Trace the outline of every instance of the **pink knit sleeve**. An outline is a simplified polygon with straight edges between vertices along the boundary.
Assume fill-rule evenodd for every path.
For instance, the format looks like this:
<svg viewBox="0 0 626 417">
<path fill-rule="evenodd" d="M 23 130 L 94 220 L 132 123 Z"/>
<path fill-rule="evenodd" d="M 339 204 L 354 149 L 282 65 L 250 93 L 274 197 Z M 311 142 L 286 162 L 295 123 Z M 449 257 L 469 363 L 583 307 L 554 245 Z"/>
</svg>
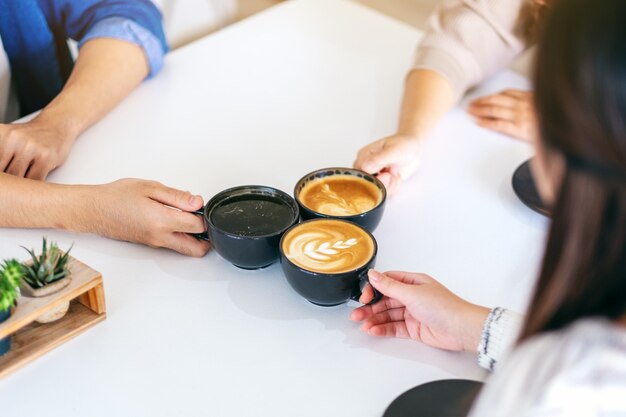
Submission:
<svg viewBox="0 0 626 417">
<path fill-rule="evenodd" d="M 451 83 L 455 92 L 460 96 L 469 88 L 510 64 L 512 60 L 526 48 L 525 20 L 524 16 L 527 12 L 528 0 L 454 0 L 443 3 L 430 19 L 428 28 L 418 49 L 414 69 L 428 69 L 438 72 Z"/>
</svg>

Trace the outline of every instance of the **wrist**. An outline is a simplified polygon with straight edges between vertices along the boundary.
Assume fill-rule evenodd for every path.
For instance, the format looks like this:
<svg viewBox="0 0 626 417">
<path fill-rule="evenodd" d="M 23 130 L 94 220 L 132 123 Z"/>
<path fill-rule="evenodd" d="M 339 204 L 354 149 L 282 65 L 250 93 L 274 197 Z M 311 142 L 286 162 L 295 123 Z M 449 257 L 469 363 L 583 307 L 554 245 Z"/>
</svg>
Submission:
<svg viewBox="0 0 626 417">
<path fill-rule="evenodd" d="M 84 129 L 80 121 L 72 115 L 52 107 L 50 108 L 44 108 L 35 119 L 30 122 L 45 131 L 50 132 L 55 132 L 57 136 L 70 144 L 73 144 Z"/>
<path fill-rule="evenodd" d="M 484 325 L 485 322 L 491 310 L 488 308 L 481 306 L 472 304 L 470 309 L 468 309 L 467 314 L 463 314 L 463 324 L 461 330 L 462 337 L 463 351 L 474 353 L 478 351 Z"/>
<path fill-rule="evenodd" d="M 396 135 L 403 136 L 411 140 L 418 142 L 422 139 L 422 129 L 415 125 L 411 124 L 404 123 L 400 123 Z"/>
</svg>

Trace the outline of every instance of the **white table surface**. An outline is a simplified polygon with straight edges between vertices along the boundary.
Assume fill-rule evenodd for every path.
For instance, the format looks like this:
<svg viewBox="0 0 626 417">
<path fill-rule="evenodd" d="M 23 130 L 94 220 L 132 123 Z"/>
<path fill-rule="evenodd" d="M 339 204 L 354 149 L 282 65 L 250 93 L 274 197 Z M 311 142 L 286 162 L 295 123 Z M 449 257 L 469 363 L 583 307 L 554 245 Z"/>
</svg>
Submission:
<svg viewBox="0 0 626 417">
<path fill-rule="evenodd" d="M 1 416 L 22 416 L 379 416 L 396 396 L 419 383 L 446 378 L 485 378 L 472 355 L 434 350 L 412 341 L 375 338 L 362 333 L 347 317 L 356 303 L 330 308 L 314 307 L 291 290 L 277 264 L 259 272 L 238 270 L 212 252 L 202 259 L 187 258 L 173 252 L 62 231 L 0 229 L 0 257 L 26 257 L 19 245 L 38 246 L 43 234 L 67 247 L 74 242 L 73 255 L 97 269 L 104 275 L 108 313 L 107 320 L 0 381 Z M 145 83 L 111 114 L 81 137 L 67 163 L 49 178 L 61 183 L 103 183 L 123 177 L 150 178 L 209 197 L 226 187 L 254 183 L 275 186 L 290 193 L 299 177 L 316 168 L 351 165 L 358 148 L 395 130 L 404 76 L 421 33 L 362 6 L 339 0 L 289 1 L 170 54 L 162 74 Z M 529 146 L 476 127 L 461 107 L 450 112 L 426 144 L 421 168 L 396 197 L 389 199 L 384 219 L 375 234 L 379 244 L 378 268 L 427 272 L 470 301 L 524 310 L 537 271 L 545 237 L 546 220 L 523 206 L 511 190 L 510 179 L 515 168 L 533 153 Z M 528 85 L 521 76 L 505 71 L 472 94 Z"/>
</svg>

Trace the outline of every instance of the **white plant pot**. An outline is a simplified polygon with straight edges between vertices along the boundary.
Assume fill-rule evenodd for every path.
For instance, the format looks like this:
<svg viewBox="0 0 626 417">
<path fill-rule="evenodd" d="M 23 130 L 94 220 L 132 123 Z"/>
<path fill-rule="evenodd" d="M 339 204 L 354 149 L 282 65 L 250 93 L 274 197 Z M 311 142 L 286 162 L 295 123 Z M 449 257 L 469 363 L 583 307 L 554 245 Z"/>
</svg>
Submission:
<svg viewBox="0 0 626 417">
<path fill-rule="evenodd" d="M 50 323 L 60 319 L 66 314 L 69 309 L 70 303 L 69 301 L 63 303 L 51 310 L 45 313 L 38 317 L 35 321 L 42 324 Z"/>
<path fill-rule="evenodd" d="M 34 298 L 40 298 L 49 296 L 60 291 L 66 287 L 71 283 L 71 275 L 66 277 L 53 283 L 37 289 L 33 289 L 28 283 L 22 282 L 20 286 L 20 291 L 23 296 Z M 66 314 L 69 308 L 70 302 L 68 301 L 61 304 L 37 318 L 36 321 L 43 324 L 52 322 L 60 319 Z"/>
</svg>

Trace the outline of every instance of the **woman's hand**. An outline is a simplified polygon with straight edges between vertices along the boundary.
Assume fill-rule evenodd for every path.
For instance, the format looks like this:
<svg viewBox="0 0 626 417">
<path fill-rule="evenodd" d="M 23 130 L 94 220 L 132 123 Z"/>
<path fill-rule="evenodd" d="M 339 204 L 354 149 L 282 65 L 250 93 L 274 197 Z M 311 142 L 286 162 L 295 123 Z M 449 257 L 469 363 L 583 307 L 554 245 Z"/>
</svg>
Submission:
<svg viewBox="0 0 626 417">
<path fill-rule="evenodd" d="M 533 100 L 533 93 L 529 91 L 511 90 L 506 90 L 497 94 L 480 98 L 472 102 L 467 111 L 475 118 L 478 125 L 488 129 L 494 130 L 520 140 L 534 143 L 538 136 L 538 128 Z"/>
<path fill-rule="evenodd" d="M 418 138 L 407 135 L 397 134 L 373 142 L 359 150 L 358 154 L 353 166 L 371 174 L 378 174 L 377 177 L 385 186 L 389 195 L 393 195 L 398 189 L 402 182 L 408 178 L 417 168 L 419 161 L 420 146 Z"/>
<path fill-rule="evenodd" d="M 157 182 L 132 179 L 123 179 L 109 184 L 83 187 L 81 200 L 88 202 L 76 226 L 67 228 L 98 234 L 110 238 L 144 244 L 153 247 L 163 247 L 172 249 L 185 255 L 199 257 L 205 255 L 210 247 L 209 243 L 196 238 L 190 235 L 206 231 L 203 218 L 192 213 L 204 207 L 202 198 L 187 192 L 167 187 Z"/>
<path fill-rule="evenodd" d="M 437 281 L 426 274 L 393 271 L 382 274 L 370 269 L 369 274 L 370 284 L 385 295 L 378 303 L 361 307 L 354 310 L 351 315 L 352 320 L 362 322 L 361 330 L 375 336 L 409 338 L 434 347 L 448 350 L 476 352 L 484 323 L 490 310 L 470 303 L 458 297 Z M 361 301 L 371 298 L 371 291 L 366 291 Z"/>
<path fill-rule="evenodd" d="M 378 174 L 378 177 L 386 187 L 389 195 L 396 193 L 402 182 L 408 179 L 417 169 L 421 151 L 421 140 L 427 137 L 432 129 L 449 109 L 456 103 L 456 95 L 451 85 L 447 79 L 435 71 L 424 69 L 414 69 L 407 75 L 397 133 L 371 143 L 360 150 L 354 163 L 354 167 L 372 174 Z"/>
</svg>

